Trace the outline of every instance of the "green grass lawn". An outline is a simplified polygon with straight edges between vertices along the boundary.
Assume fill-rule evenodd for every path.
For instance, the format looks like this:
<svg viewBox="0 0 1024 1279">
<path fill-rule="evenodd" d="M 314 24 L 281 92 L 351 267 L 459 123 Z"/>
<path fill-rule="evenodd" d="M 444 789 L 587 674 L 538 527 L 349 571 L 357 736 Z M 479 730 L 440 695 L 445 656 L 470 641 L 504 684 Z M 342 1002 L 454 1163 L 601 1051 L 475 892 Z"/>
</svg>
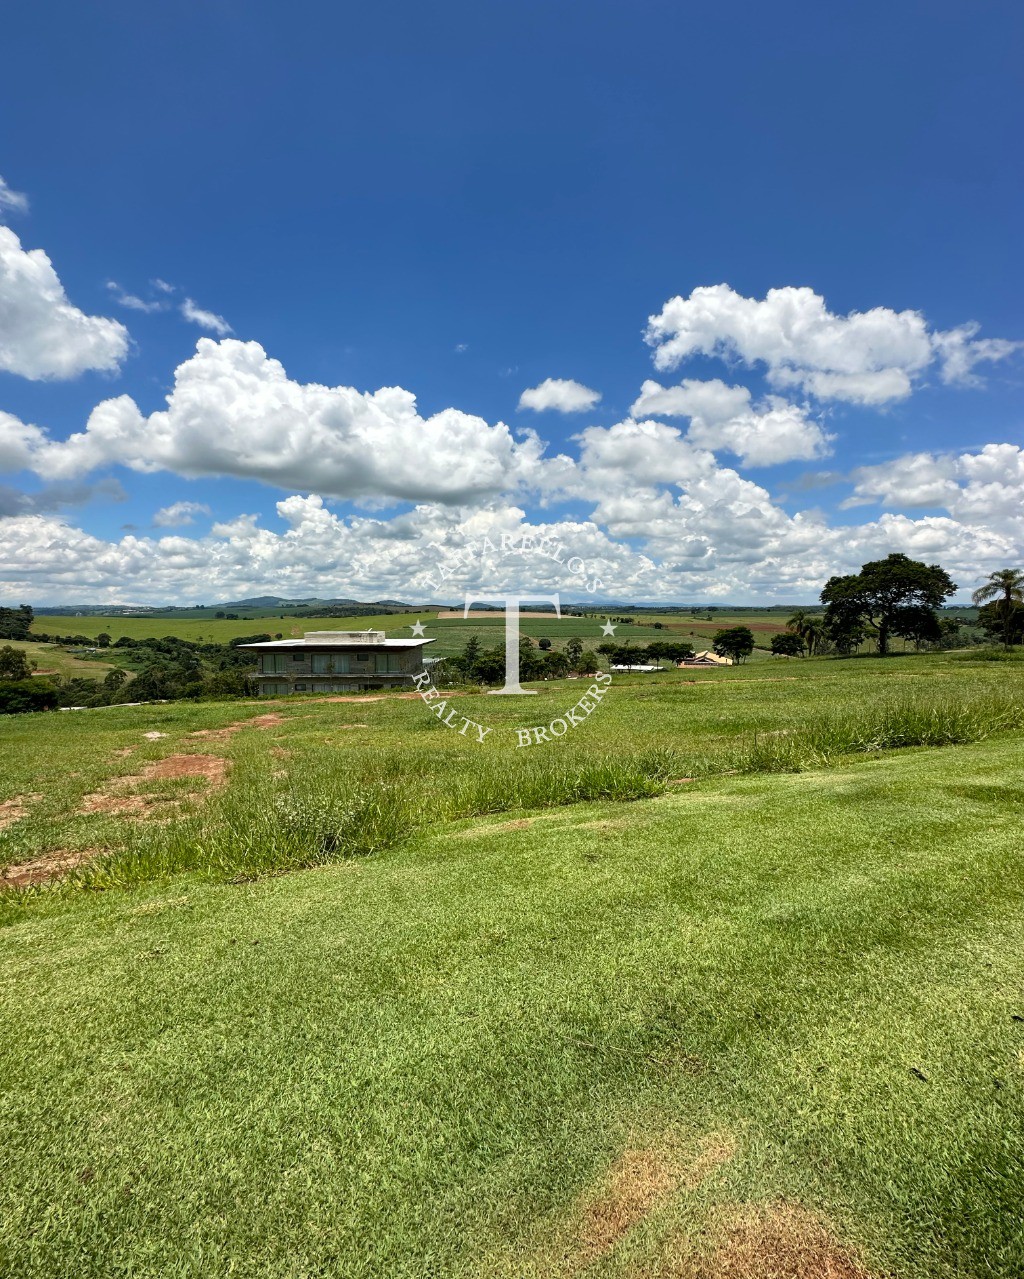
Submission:
<svg viewBox="0 0 1024 1279">
<path fill-rule="evenodd" d="M 519 752 L 472 746 L 409 700 L 171 705 L 17 717 L 0 724 L 0 798 L 38 796 L 0 837 L 0 863 L 61 847 L 105 847 L 102 869 L 58 887 L 6 895 L 0 934 L 0 1270 L 6 1276 L 574 1276 L 854 1276 L 889 1276 L 1010 1279 L 1024 1272 L 1024 997 L 1022 665 L 913 658 L 796 663 L 621 681 L 575 743 Z M 316 867 L 282 875 L 295 844 L 266 849 L 276 797 L 324 805 L 356 794 L 403 819 L 373 856 L 310 855 Z M 232 768 L 224 791 L 151 783 L 186 802 L 169 821 L 80 812 L 84 796 L 178 753 L 223 755 Z M 511 726 L 526 714 L 523 700 L 479 696 L 459 704 Z M 897 750 L 872 748 L 901 727 L 971 744 Z M 566 702 L 564 684 L 529 699 L 535 723 Z M 571 802 L 581 779 L 633 802 Z M 216 737 L 217 730 L 270 712 L 282 717 Z"/>
</svg>

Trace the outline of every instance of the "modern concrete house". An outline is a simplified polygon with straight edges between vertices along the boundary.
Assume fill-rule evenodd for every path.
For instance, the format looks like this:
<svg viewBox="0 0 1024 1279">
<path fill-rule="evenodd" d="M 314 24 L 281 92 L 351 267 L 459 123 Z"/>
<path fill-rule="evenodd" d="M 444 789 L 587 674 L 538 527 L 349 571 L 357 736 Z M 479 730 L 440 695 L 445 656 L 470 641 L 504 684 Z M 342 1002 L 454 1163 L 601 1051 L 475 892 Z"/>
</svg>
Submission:
<svg viewBox="0 0 1024 1279">
<path fill-rule="evenodd" d="M 321 692 L 343 693 L 411 685 L 414 675 L 424 668 L 423 647 L 434 640 L 421 638 L 387 639 L 384 631 L 350 631 L 331 630 L 307 632 L 301 639 L 262 642 L 240 646 L 256 651 L 260 659 L 256 677 L 260 696 L 272 696 Z"/>
</svg>

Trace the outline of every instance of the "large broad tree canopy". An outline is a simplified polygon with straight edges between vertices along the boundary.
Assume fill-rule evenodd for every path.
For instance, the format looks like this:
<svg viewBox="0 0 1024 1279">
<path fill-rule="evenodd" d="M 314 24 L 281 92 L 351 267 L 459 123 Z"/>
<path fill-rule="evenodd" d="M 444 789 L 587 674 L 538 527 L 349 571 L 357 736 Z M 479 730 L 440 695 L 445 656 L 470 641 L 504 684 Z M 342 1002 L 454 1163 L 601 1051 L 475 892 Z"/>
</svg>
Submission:
<svg viewBox="0 0 1024 1279">
<path fill-rule="evenodd" d="M 737 662 L 750 655 L 755 647 L 754 635 L 748 627 L 741 626 L 719 630 L 713 637 L 712 647 L 717 654 L 730 657 Z"/>
<path fill-rule="evenodd" d="M 902 553 L 892 553 L 884 559 L 866 563 L 858 574 L 830 577 L 821 594 L 821 601 L 827 605 L 826 620 L 840 625 L 856 621 L 870 625 L 878 631 L 879 653 L 886 653 L 890 634 L 920 633 L 925 613 L 934 613 L 958 588 L 942 567 L 913 560 Z"/>
</svg>

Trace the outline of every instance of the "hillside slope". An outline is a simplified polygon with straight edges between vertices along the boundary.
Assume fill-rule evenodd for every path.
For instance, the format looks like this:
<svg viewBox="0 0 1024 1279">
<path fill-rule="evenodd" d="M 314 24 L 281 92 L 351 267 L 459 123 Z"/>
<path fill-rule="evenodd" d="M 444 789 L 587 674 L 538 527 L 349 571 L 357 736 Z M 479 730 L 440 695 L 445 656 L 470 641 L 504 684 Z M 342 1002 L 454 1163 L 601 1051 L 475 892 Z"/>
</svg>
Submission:
<svg viewBox="0 0 1024 1279">
<path fill-rule="evenodd" d="M 641 803 L 587 805 L 448 825 L 386 854 L 250 883 L 215 885 L 183 877 L 156 888 L 43 900 L 0 935 L 0 1011 L 4 1273 L 10 1276 L 80 1275 L 427 1276 L 765 1274 L 858 1275 L 1007 1277 L 1024 1271 L 1021 1229 L 1024 1045 L 1021 803 L 1024 771 L 1019 737 L 979 745 L 904 753 L 796 775 L 708 780 Z"/>
</svg>

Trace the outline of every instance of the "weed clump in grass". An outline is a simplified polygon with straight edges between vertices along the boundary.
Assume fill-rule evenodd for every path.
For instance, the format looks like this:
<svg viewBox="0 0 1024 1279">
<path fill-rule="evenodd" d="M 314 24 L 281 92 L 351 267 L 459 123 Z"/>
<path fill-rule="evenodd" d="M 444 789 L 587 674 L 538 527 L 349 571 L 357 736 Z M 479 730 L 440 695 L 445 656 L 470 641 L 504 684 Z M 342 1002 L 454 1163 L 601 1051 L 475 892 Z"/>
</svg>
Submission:
<svg viewBox="0 0 1024 1279">
<path fill-rule="evenodd" d="M 185 871 L 226 879 L 299 869 L 342 858 L 373 855 L 400 844 L 417 832 L 450 820 L 596 801 L 630 801 L 657 797 L 676 779 L 697 780 L 727 773 L 783 773 L 832 766 L 840 757 L 913 747 L 936 747 L 977 742 L 995 733 L 1024 727 L 1024 704 L 1015 689 L 988 682 L 981 688 L 912 691 L 850 703 L 820 702 L 808 722 L 697 740 L 693 747 L 643 746 L 626 736 L 618 749 L 588 749 L 586 744 L 539 752 L 468 751 L 414 741 L 370 752 L 318 752 L 287 776 L 273 774 L 257 741 L 237 745 L 231 786 L 164 823 L 115 823 L 88 842 L 117 849 L 71 870 L 67 882 L 95 889 L 142 882 Z M 0 864 L 27 861 L 48 851 L 35 843 L 22 857 L 0 852 Z M 11 845 L 18 822 L 0 840 Z"/>
<path fill-rule="evenodd" d="M 974 698 L 902 696 L 883 700 L 852 712 L 828 711 L 808 727 L 780 733 L 754 734 L 753 742 L 736 752 L 732 767 L 741 772 L 790 772 L 831 765 L 838 757 L 914 747 L 941 747 L 981 741 L 995 733 L 1024 727 L 1024 705 L 1011 693 L 990 692 Z"/>
<path fill-rule="evenodd" d="M 981 647 L 952 655 L 952 660 L 959 662 L 1014 662 L 1019 663 L 1024 661 L 1024 647 L 1009 648 Z"/>
</svg>

